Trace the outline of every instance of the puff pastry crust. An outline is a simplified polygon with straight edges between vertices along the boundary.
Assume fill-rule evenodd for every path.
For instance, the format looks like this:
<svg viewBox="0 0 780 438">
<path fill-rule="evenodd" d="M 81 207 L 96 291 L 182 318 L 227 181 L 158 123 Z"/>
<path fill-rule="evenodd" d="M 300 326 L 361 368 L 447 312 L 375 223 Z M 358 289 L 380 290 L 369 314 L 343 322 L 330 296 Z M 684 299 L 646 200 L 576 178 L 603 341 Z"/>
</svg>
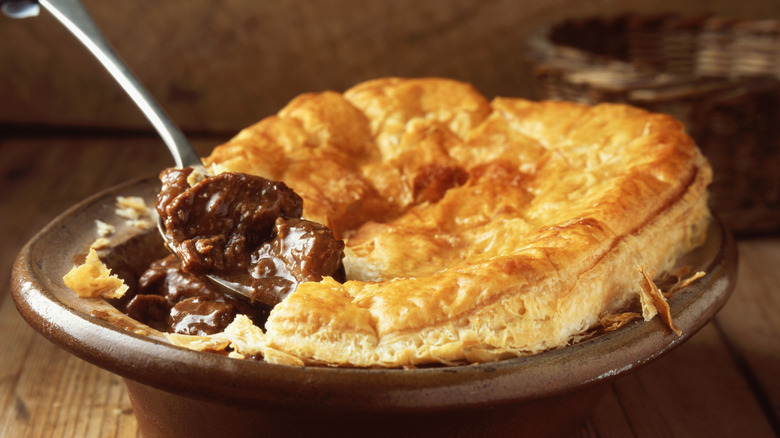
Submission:
<svg viewBox="0 0 780 438">
<path fill-rule="evenodd" d="M 669 117 L 622 105 L 606 104 L 590 107 L 572 103 L 501 98 L 489 101 L 468 84 L 439 78 L 410 79 L 388 78 L 361 83 L 343 93 L 327 92 L 299 95 L 277 114 L 250 126 L 205 159 L 217 171 L 243 172 L 283 181 L 304 199 L 304 217 L 325 224 L 346 241 L 347 282 L 341 284 L 329 278 L 302 284 L 273 310 L 257 345 L 269 361 L 282 357 L 308 364 L 371 367 L 390 367 L 491 361 L 565 346 L 594 326 L 640 303 L 645 320 L 659 312 L 646 287 L 646 273 L 670 270 L 678 257 L 702 242 L 709 219 L 706 189 L 712 170 L 680 123 Z"/>
</svg>

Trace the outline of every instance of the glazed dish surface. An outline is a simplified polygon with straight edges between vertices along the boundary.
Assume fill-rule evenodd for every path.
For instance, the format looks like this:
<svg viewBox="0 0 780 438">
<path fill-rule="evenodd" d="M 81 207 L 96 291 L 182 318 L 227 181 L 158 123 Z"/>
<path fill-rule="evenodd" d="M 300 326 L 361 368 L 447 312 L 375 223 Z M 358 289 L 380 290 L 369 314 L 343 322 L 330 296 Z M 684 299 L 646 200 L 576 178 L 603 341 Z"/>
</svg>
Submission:
<svg viewBox="0 0 780 438">
<path fill-rule="evenodd" d="M 525 355 L 568 345 L 597 330 L 613 330 L 631 319 L 660 317 L 675 331 L 664 292 L 657 286 L 663 277 L 689 275 L 675 261 L 702 242 L 711 219 L 707 206 L 707 186 L 712 177 L 709 165 L 679 123 L 671 117 L 612 103 L 591 107 L 563 102 L 535 102 L 511 97 L 488 100 L 469 85 L 451 80 L 385 78 L 362 83 L 342 93 L 326 92 L 300 95 L 275 115 L 248 127 L 203 160 L 211 173 L 238 172 L 283 182 L 303 199 L 303 218 L 327 226 L 344 244 L 346 282 L 327 276 L 318 281 L 304 281 L 272 309 L 263 328 L 239 314 L 222 333 L 206 336 L 168 335 L 175 344 L 202 350 L 226 350 L 236 357 L 261 357 L 270 363 L 362 367 L 411 367 L 428 364 L 465 364 Z"/>
</svg>

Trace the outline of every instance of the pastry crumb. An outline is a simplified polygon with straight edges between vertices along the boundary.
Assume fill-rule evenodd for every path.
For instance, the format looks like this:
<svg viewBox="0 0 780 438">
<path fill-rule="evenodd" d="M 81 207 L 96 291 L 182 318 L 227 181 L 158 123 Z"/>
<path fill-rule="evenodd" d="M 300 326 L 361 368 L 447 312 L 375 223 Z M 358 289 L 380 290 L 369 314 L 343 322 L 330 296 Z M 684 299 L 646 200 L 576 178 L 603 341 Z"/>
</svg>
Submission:
<svg viewBox="0 0 780 438">
<path fill-rule="evenodd" d="M 84 263 L 73 267 L 63 278 L 64 283 L 80 297 L 85 298 L 95 298 L 100 297 L 108 299 L 119 298 L 123 296 L 128 290 L 128 286 L 117 276 L 111 274 L 111 270 L 100 260 L 95 249 L 91 247 Z"/>
<path fill-rule="evenodd" d="M 151 211 L 147 207 L 143 198 L 139 197 L 128 197 L 118 196 L 116 203 L 116 214 L 126 220 L 126 225 L 145 230 L 151 228 L 153 224 Z"/>
<path fill-rule="evenodd" d="M 110 244 L 110 240 L 105 237 L 99 237 L 91 244 L 90 245 L 90 249 L 99 249 L 106 248 L 111 245 Z"/>
<path fill-rule="evenodd" d="M 98 235 L 101 237 L 106 237 L 114 233 L 117 229 L 112 225 L 107 223 L 100 220 L 95 220 Z"/>
</svg>

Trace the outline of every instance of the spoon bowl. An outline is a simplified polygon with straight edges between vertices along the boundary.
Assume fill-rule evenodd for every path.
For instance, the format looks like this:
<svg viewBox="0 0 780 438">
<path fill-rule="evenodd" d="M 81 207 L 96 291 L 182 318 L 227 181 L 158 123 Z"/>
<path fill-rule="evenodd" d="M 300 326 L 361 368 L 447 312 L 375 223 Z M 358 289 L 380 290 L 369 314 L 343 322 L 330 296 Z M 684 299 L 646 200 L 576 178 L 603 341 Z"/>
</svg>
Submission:
<svg viewBox="0 0 780 438">
<path fill-rule="evenodd" d="M 254 289 L 240 283 L 229 281 L 216 275 L 208 274 L 204 276 L 210 281 L 220 287 L 221 291 L 231 298 L 247 303 L 253 306 L 272 306 L 279 303 L 275 296 L 265 293 L 263 289 Z M 157 224 L 157 228 L 162 237 L 164 246 L 172 253 L 176 254 L 172 243 L 172 239 L 167 231 L 163 220 L 158 215 Z"/>
</svg>

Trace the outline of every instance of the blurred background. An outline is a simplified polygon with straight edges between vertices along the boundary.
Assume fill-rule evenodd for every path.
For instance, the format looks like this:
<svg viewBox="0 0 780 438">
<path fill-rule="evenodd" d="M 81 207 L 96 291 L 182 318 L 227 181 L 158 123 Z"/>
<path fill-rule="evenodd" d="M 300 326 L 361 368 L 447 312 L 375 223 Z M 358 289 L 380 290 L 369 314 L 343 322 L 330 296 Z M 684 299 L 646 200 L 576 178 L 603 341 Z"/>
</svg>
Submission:
<svg viewBox="0 0 780 438">
<path fill-rule="evenodd" d="M 444 76 L 471 82 L 487 96 L 539 97 L 537 83 L 525 54 L 526 37 L 537 28 L 569 18 L 630 12 L 646 13 L 675 12 L 687 15 L 704 13 L 747 18 L 780 18 L 780 3 L 776 0 L 490 0 L 299 1 L 209 0 L 146 0 L 118 1 L 86 0 L 82 1 L 116 50 L 176 122 L 189 132 L 230 134 L 276 111 L 298 93 L 331 89 L 341 91 L 358 82 L 381 76 Z M 150 129 L 147 123 L 114 82 L 76 40 L 44 10 L 38 18 L 19 20 L 0 18 L 0 127 L 64 127 Z"/>
</svg>

